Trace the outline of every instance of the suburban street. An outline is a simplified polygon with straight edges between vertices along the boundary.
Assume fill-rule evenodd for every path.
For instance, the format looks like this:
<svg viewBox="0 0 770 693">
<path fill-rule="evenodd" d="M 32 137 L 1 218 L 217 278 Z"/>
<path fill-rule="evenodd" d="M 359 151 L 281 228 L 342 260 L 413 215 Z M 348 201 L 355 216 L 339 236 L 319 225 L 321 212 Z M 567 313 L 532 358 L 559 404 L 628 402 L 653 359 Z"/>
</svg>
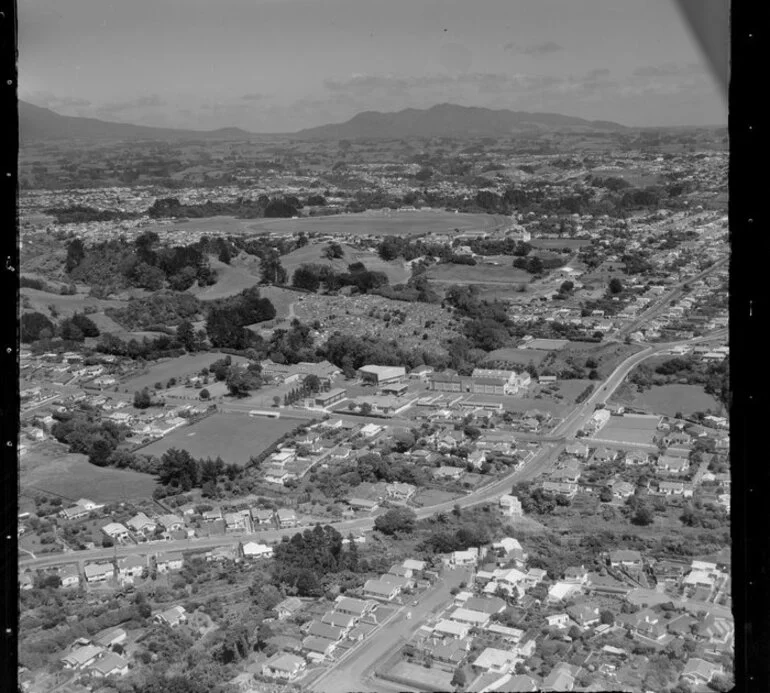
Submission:
<svg viewBox="0 0 770 693">
<path fill-rule="evenodd" d="M 466 569 L 444 570 L 441 579 L 420 597 L 417 606 L 404 605 L 393 618 L 341 661 L 331 667 L 328 673 L 321 676 L 308 689 L 320 693 L 337 693 L 344 690 L 351 690 L 365 692 L 378 691 L 379 687 L 368 682 L 377 666 L 382 664 L 390 654 L 409 638 L 412 633 L 429 620 L 431 613 L 445 607 L 451 600 L 450 590 L 470 578 L 470 570 Z M 412 618 L 406 619 L 406 612 L 411 612 Z"/>
<path fill-rule="evenodd" d="M 164 551 L 180 551 L 209 550 L 215 547 L 250 541 L 269 543 L 279 541 L 281 537 L 294 535 L 299 528 L 269 530 L 248 534 L 198 538 L 175 541 L 163 541 L 137 545 L 127 545 L 50 555 L 33 558 L 29 557 L 20 558 L 19 565 L 25 568 L 42 568 L 70 563 L 104 560 L 131 555 L 139 555 Z M 596 404 L 606 402 L 632 369 L 644 360 L 681 344 L 692 344 L 722 338 L 728 333 L 724 328 L 706 336 L 680 342 L 651 345 L 624 360 L 581 406 L 577 408 L 560 423 L 547 437 L 558 441 L 570 439 L 592 416 Z M 435 513 L 451 511 L 456 504 L 464 508 L 494 501 L 502 494 L 510 492 L 512 484 L 533 479 L 544 473 L 555 460 L 565 445 L 560 442 L 548 442 L 527 462 L 506 476 L 461 498 L 414 510 L 419 520 Z M 344 536 L 372 530 L 376 514 L 368 517 L 331 523 Z M 382 423 L 387 424 L 388 420 L 382 419 Z"/>
</svg>

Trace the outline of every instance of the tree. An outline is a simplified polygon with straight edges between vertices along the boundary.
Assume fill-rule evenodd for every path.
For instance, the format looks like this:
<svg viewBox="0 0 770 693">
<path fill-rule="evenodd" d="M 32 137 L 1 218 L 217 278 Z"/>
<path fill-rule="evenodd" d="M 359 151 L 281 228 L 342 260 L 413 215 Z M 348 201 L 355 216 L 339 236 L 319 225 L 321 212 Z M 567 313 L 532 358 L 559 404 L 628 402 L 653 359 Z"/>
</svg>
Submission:
<svg viewBox="0 0 770 693">
<path fill-rule="evenodd" d="M 369 402 L 365 402 L 360 406 L 360 410 L 361 414 L 366 416 L 370 414 L 372 410 L 372 406 Z"/>
<path fill-rule="evenodd" d="M 21 318 L 21 329 L 20 340 L 24 343 L 29 343 L 37 340 L 41 338 L 41 332 L 47 330 L 51 336 L 54 331 L 54 325 L 46 316 L 38 312 L 23 314 Z"/>
<path fill-rule="evenodd" d="M 611 294 L 617 294 L 622 292 L 624 288 L 622 283 L 619 278 L 612 278 L 609 283 L 609 290 Z"/>
<path fill-rule="evenodd" d="M 331 242 L 324 248 L 323 255 L 326 259 L 330 260 L 339 259 L 344 257 L 344 251 L 342 247 L 339 243 L 335 242 Z"/>
<path fill-rule="evenodd" d="M 239 367 L 231 367 L 226 378 L 226 383 L 229 393 L 233 396 L 241 398 L 249 395 L 251 391 L 259 388 L 261 384 L 261 378 L 255 373 L 247 368 Z"/>
<path fill-rule="evenodd" d="M 134 393 L 134 397 L 133 406 L 138 409 L 145 409 L 151 407 L 153 403 L 152 397 L 148 388 L 146 387 L 141 390 Z"/>
<path fill-rule="evenodd" d="M 634 513 L 631 518 L 631 523 L 640 526 L 647 526 L 653 523 L 654 519 L 654 513 L 647 503 L 643 502 L 639 502 Z"/>
<path fill-rule="evenodd" d="M 612 492 L 610 488 L 605 486 L 600 490 L 599 500 L 603 503 L 611 502 L 613 497 Z"/>
<path fill-rule="evenodd" d="M 288 276 L 287 272 L 281 263 L 279 254 L 275 251 L 271 250 L 261 258 L 260 264 L 261 278 L 261 283 L 266 284 L 283 285 L 287 282 Z"/>
<path fill-rule="evenodd" d="M 85 257 L 85 247 L 82 240 L 75 238 L 67 245 L 67 255 L 65 263 L 65 269 L 67 273 L 71 272 L 77 267 L 78 267 Z"/>
<path fill-rule="evenodd" d="M 459 688 L 464 688 L 467 683 L 467 678 L 465 673 L 462 667 L 458 667 L 455 671 L 452 678 L 451 683 L 454 687 Z"/>
<path fill-rule="evenodd" d="M 70 319 L 65 319 L 60 326 L 60 335 L 63 340 L 74 341 L 83 341 L 85 337 L 81 329 Z"/>
<path fill-rule="evenodd" d="M 413 530 L 416 519 L 416 515 L 414 511 L 409 508 L 393 508 L 376 518 L 374 525 L 376 529 L 384 534 L 391 535 L 399 533 L 409 533 Z"/>
<path fill-rule="evenodd" d="M 572 291 L 574 287 L 574 283 L 571 281 L 565 281 L 560 285 L 559 292 L 563 294 L 568 293 Z"/>
<path fill-rule="evenodd" d="M 80 313 L 76 313 L 71 317 L 71 322 L 80 329 L 84 337 L 98 337 L 100 333 L 98 328 L 94 322 L 84 314 Z"/>
<path fill-rule="evenodd" d="M 187 320 L 183 320 L 178 324 L 176 331 L 176 336 L 184 348 L 189 352 L 197 351 L 198 343 L 192 323 Z"/>
<path fill-rule="evenodd" d="M 206 400 L 210 399 L 210 393 L 208 389 L 204 388 L 199 392 L 199 396 L 201 400 Z"/>
<path fill-rule="evenodd" d="M 600 613 L 600 620 L 602 624 L 610 625 L 614 624 L 615 617 L 612 611 L 608 610 L 602 610 Z"/>
</svg>

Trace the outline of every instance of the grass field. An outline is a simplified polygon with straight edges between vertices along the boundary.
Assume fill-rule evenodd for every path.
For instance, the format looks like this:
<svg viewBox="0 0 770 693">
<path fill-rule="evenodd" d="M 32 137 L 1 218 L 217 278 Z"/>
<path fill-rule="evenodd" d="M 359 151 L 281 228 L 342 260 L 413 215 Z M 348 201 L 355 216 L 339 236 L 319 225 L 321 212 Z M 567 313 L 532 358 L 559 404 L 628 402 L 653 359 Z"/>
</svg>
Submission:
<svg viewBox="0 0 770 693">
<path fill-rule="evenodd" d="M 142 449 L 142 454 L 159 456 L 172 447 L 187 450 L 194 458 L 220 457 L 227 463 L 246 464 L 250 457 L 258 454 L 268 447 L 284 434 L 296 428 L 300 422 L 296 420 L 278 419 L 267 419 L 236 414 L 215 414 L 196 424 L 178 429 L 162 439 Z"/>
<path fill-rule="evenodd" d="M 20 289 L 22 304 L 30 305 L 26 310 L 40 312 L 50 317 L 51 313 L 49 306 L 53 306 L 58 313 L 60 318 L 70 316 L 77 312 L 83 312 L 86 307 L 92 307 L 102 312 L 107 307 L 121 308 L 127 306 L 127 301 L 111 299 L 98 299 L 82 294 L 64 296 L 57 294 L 49 293 L 29 288 Z"/>
<path fill-rule="evenodd" d="M 557 239 L 535 238 L 528 242 L 533 248 L 546 249 L 557 249 L 568 248 L 574 250 L 591 244 L 591 240 L 587 239 Z"/>
<path fill-rule="evenodd" d="M 205 231 L 209 233 L 242 234 L 265 233 L 292 234 L 301 232 L 369 234 L 378 235 L 414 235 L 432 232 L 444 232 L 456 229 L 463 231 L 490 229 L 498 223 L 495 216 L 480 214 L 456 214 L 442 210 L 430 211 L 401 212 L 372 210 L 368 212 L 317 217 L 304 217 L 296 219 L 237 219 L 225 216 L 185 221 L 172 226 L 162 225 L 150 228 L 161 235 L 170 228 L 176 231 Z"/>
<path fill-rule="evenodd" d="M 661 180 L 661 176 L 657 174 L 653 174 L 637 169 L 604 169 L 598 168 L 591 171 L 592 175 L 599 177 L 609 177 L 620 178 L 626 181 L 631 185 L 635 187 L 645 187 L 659 184 Z"/>
<path fill-rule="evenodd" d="M 638 394 L 634 397 L 633 406 L 654 413 L 672 416 L 680 412 L 686 416 L 697 411 L 704 412 L 709 409 L 713 412 L 719 412 L 722 408 L 720 402 L 704 391 L 703 387 L 696 385 L 677 385 L 657 386 Z"/>
<path fill-rule="evenodd" d="M 260 287 L 260 295 L 269 299 L 272 303 L 276 310 L 276 319 L 281 320 L 290 317 L 290 306 L 298 300 L 303 294 L 298 292 L 271 286 Z"/>
<path fill-rule="evenodd" d="M 547 355 L 547 351 L 541 351 L 525 349 L 507 348 L 503 348 L 488 352 L 485 362 L 503 361 L 526 366 L 531 360 L 536 366 L 540 364 Z"/>
<path fill-rule="evenodd" d="M 223 298 L 235 295 L 247 288 L 252 287 L 259 282 L 259 270 L 254 271 L 235 262 L 229 265 L 210 257 L 210 266 L 216 271 L 218 276 L 215 284 L 203 288 L 196 286 L 187 291 L 203 301 Z"/>
<path fill-rule="evenodd" d="M 525 271 L 514 268 L 510 265 L 504 266 L 482 265 L 439 264 L 433 266 L 428 270 L 427 275 L 430 280 L 437 283 L 448 283 L 465 284 L 469 283 L 486 284 L 499 284 L 516 285 L 522 283 L 528 283 L 532 276 Z"/>
<path fill-rule="evenodd" d="M 121 383 L 121 387 L 132 391 L 140 390 L 145 387 L 153 387 L 156 382 L 161 382 L 164 386 L 169 379 L 173 377 L 179 380 L 189 375 L 194 375 L 214 362 L 225 357 L 223 354 L 213 352 L 186 355 L 160 362 L 150 367 L 147 373 L 133 377 Z M 248 361 L 242 357 L 232 356 L 233 363 L 240 363 Z"/>
<path fill-rule="evenodd" d="M 75 500 L 85 497 L 98 502 L 109 502 L 150 497 L 155 487 L 155 480 L 153 476 L 128 470 L 122 470 L 106 467 L 99 467 L 89 464 L 85 455 L 77 454 L 67 454 L 61 445 L 55 444 L 36 447 L 20 459 L 20 485 L 22 490 L 51 492 Z"/>
<path fill-rule="evenodd" d="M 642 417 L 611 417 L 607 424 L 597 433 L 595 437 L 602 440 L 616 441 L 622 443 L 627 442 L 646 445 L 653 445 L 658 419 Z"/>
<path fill-rule="evenodd" d="M 451 673 L 435 667 L 427 668 L 421 665 L 400 661 L 386 671 L 377 672 L 381 676 L 399 683 L 404 682 L 417 689 L 427 691 L 453 690 Z"/>
</svg>

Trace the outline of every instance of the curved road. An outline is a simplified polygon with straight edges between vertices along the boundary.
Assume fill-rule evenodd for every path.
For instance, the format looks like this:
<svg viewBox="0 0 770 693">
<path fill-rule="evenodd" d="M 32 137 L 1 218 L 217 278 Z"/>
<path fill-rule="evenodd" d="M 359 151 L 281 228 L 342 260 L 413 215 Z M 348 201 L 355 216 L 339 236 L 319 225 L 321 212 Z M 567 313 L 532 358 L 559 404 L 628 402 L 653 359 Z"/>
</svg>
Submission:
<svg viewBox="0 0 770 693">
<path fill-rule="evenodd" d="M 115 557 L 171 551 L 207 550 L 215 547 L 249 541 L 266 542 L 278 541 L 283 536 L 297 533 L 298 527 L 263 531 L 249 534 L 201 538 L 94 549 L 18 560 L 20 567 L 39 568 L 84 561 L 109 560 Z M 644 360 L 681 344 L 690 344 L 724 338 L 728 332 L 724 328 L 710 335 L 685 341 L 646 346 L 643 350 L 632 355 L 622 362 L 593 394 L 561 422 L 548 436 L 553 439 L 570 438 L 585 425 L 593 413 L 595 404 L 605 402 L 623 381 L 631 370 Z M 501 495 L 509 492 L 512 484 L 531 479 L 540 475 L 554 462 L 558 454 L 564 447 L 563 443 L 548 442 L 530 460 L 508 475 L 461 498 L 426 507 L 416 509 L 417 518 L 421 519 L 439 512 L 450 512 L 455 505 L 467 507 L 493 501 Z M 376 516 L 331 523 L 343 535 L 371 530 Z"/>
</svg>

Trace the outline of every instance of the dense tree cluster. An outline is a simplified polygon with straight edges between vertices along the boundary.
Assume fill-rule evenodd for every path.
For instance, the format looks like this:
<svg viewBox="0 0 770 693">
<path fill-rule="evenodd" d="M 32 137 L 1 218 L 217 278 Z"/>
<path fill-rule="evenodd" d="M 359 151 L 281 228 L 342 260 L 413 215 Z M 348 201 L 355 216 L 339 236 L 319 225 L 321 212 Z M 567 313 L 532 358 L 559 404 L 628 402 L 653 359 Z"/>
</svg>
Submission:
<svg viewBox="0 0 770 693">
<path fill-rule="evenodd" d="M 156 495 L 174 495 L 189 491 L 193 488 L 199 488 L 204 487 L 208 484 L 216 484 L 220 476 L 225 476 L 231 481 L 240 476 L 243 468 L 236 464 L 225 464 L 219 457 L 214 460 L 208 459 L 197 459 L 191 456 L 189 452 L 172 447 L 161 456 L 158 467 L 158 481 L 161 486 Z"/>
<path fill-rule="evenodd" d="M 328 292 L 336 291 L 345 286 L 352 286 L 360 293 L 367 293 L 385 286 L 389 283 L 388 277 L 384 272 L 367 270 L 363 264 L 359 262 L 348 265 L 348 272 L 336 272 L 331 266 L 311 263 L 302 264 L 295 270 L 292 276 L 292 287 L 315 292 L 322 287 Z"/>
<path fill-rule="evenodd" d="M 102 333 L 96 345 L 96 351 L 101 353 L 119 356 L 124 356 L 136 360 L 155 360 L 161 358 L 180 356 L 184 354 L 184 349 L 182 344 L 175 336 L 161 335 L 153 339 L 145 337 L 140 341 L 134 338 L 127 341 L 123 340 L 111 333 Z"/>
<path fill-rule="evenodd" d="M 45 338 L 49 339 L 54 336 L 55 330 L 55 326 L 48 317 L 39 312 L 23 313 L 20 322 L 20 341 L 23 343 L 30 343 Z"/>
<path fill-rule="evenodd" d="M 255 344 L 255 335 L 246 326 L 273 319 L 276 314 L 275 308 L 269 299 L 261 297 L 257 286 L 244 290 L 236 296 L 218 301 L 209 309 L 206 325 L 206 330 L 212 345 L 216 347 L 226 347 L 236 349 L 245 349 Z"/>
<path fill-rule="evenodd" d="M 72 223 L 79 224 L 93 222 L 103 222 L 120 221 L 137 218 L 139 213 L 117 210 L 102 210 L 84 205 L 72 205 L 64 207 L 58 207 L 48 208 L 44 210 L 45 214 L 53 216 L 58 224 L 65 224 Z"/>
<path fill-rule="evenodd" d="M 73 412 L 61 413 L 57 412 L 54 416 L 57 420 L 51 428 L 51 433 L 58 441 L 68 445 L 70 452 L 81 453 L 87 455 L 90 463 L 100 466 L 106 466 L 111 455 L 130 432 L 128 427 L 109 421 L 101 421 L 96 412 L 84 409 L 80 409 Z"/>
<path fill-rule="evenodd" d="M 357 550 L 354 542 L 350 542 L 348 550 L 343 548 L 342 537 L 339 532 L 329 525 L 323 526 L 319 525 L 283 539 L 274 549 L 273 583 L 282 584 L 300 596 L 318 597 L 323 594 L 322 577 L 343 571 L 357 571 L 359 567 Z"/>
</svg>

